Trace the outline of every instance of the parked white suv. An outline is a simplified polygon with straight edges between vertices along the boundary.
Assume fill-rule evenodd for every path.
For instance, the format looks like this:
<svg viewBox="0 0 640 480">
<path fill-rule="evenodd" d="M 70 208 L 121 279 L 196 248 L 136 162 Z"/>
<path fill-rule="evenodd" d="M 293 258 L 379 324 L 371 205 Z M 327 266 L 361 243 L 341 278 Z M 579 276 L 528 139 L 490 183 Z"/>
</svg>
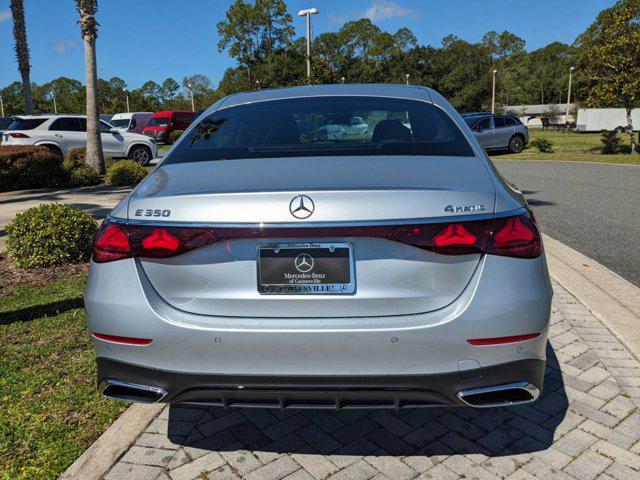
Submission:
<svg viewBox="0 0 640 480">
<path fill-rule="evenodd" d="M 67 115 L 27 115 L 14 117 L 14 122 L 2 133 L 2 144 L 7 145 L 42 145 L 60 152 L 64 156 L 73 147 L 85 147 L 87 142 L 86 123 L 86 115 Z M 100 124 L 103 151 L 105 156 L 115 158 L 130 158 L 143 165 L 147 165 L 157 154 L 157 146 L 155 140 L 144 135 L 119 130 L 101 119 Z"/>
</svg>

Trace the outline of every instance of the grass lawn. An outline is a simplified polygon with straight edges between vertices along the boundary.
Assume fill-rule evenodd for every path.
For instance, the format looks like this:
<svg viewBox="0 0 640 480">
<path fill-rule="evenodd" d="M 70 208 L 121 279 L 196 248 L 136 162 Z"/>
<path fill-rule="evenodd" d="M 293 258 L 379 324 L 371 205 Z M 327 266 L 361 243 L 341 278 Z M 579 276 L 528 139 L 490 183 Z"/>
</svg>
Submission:
<svg viewBox="0 0 640 480">
<path fill-rule="evenodd" d="M 166 153 L 171 147 L 173 145 L 163 144 L 158 144 L 158 152 Z"/>
<path fill-rule="evenodd" d="M 114 421 L 125 408 L 123 404 L 102 398 L 96 391 L 94 353 L 86 328 L 82 297 L 86 281 L 86 273 L 71 273 L 36 288 L 25 284 L 10 287 L 6 294 L 0 297 L 0 479 L 55 479 Z"/>
<path fill-rule="evenodd" d="M 509 154 L 491 154 L 494 159 L 509 159 L 526 160 L 530 159 L 543 160 L 555 160 L 613 163 L 640 165 L 640 155 L 619 154 L 609 155 L 603 155 L 600 151 L 602 146 L 600 133 L 591 133 L 559 132 L 552 130 L 532 129 L 528 130 L 530 134 L 530 141 L 539 138 L 545 137 L 553 143 L 553 153 L 540 153 L 538 149 L 528 144 L 522 153 L 513 155 Z M 621 144 L 629 147 L 628 135 L 619 135 L 622 140 Z"/>
</svg>

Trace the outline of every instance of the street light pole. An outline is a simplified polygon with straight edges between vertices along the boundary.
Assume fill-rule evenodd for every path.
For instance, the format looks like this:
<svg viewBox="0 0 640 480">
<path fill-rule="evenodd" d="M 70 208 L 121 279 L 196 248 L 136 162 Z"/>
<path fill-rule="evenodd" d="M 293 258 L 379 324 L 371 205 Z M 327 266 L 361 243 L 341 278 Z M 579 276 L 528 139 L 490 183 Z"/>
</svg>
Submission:
<svg viewBox="0 0 640 480">
<path fill-rule="evenodd" d="M 194 97 L 193 89 L 191 84 L 188 84 L 188 89 L 190 90 L 191 100 L 192 112 L 195 112 Z"/>
<path fill-rule="evenodd" d="M 406 84 L 409 85 L 409 82 L 410 74 L 406 74 Z"/>
<path fill-rule="evenodd" d="M 300 10 L 298 13 L 299 16 L 306 16 L 306 26 L 307 30 L 306 43 L 306 59 L 307 79 L 310 79 L 311 73 L 310 50 L 311 24 L 310 18 L 312 14 L 320 13 L 317 8 L 309 8 L 311 9 Z"/>
<path fill-rule="evenodd" d="M 52 94 L 53 103 L 54 109 L 54 114 L 58 115 L 57 114 L 57 106 L 56 102 L 55 91 L 52 90 L 51 94 Z"/>
<path fill-rule="evenodd" d="M 497 70 L 494 69 L 492 72 L 493 79 L 492 86 L 492 100 L 491 113 L 495 115 L 495 98 L 496 82 L 496 78 Z"/>
<path fill-rule="evenodd" d="M 4 117 L 4 107 L 2 98 L 0 95 L 0 106 L 1 116 Z"/>
<path fill-rule="evenodd" d="M 572 74 L 575 69 L 576 68 L 572 66 L 569 70 L 569 74 L 568 93 L 567 100 L 566 113 L 565 122 L 569 122 L 569 115 L 571 98 L 572 78 Z"/>
<path fill-rule="evenodd" d="M 127 113 L 130 113 L 129 99 L 127 90 L 125 89 L 127 88 L 124 88 L 122 89 L 125 94 L 126 99 L 126 103 Z"/>
</svg>

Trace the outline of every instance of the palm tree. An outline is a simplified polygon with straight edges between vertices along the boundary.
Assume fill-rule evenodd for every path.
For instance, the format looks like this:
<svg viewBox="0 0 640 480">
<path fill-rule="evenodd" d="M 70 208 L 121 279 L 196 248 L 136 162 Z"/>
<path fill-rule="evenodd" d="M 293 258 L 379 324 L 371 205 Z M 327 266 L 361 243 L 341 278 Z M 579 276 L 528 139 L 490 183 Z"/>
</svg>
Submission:
<svg viewBox="0 0 640 480">
<path fill-rule="evenodd" d="M 29 59 L 30 55 L 27 40 L 26 27 L 23 0 L 11 0 L 10 7 L 12 12 L 13 22 L 13 31 L 15 43 L 15 50 L 18 63 L 18 68 L 22 78 L 25 107 L 25 114 L 33 114 L 33 102 L 30 81 L 30 66 Z"/>
<path fill-rule="evenodd" d="M 98 0 L 76 0 L 76 7 L 80 17 L 79 22 L 84 46 L 85 56 L 86 98 L 87 132 L 86 163 L 98 173 L 103 174 L 105 170 L 104 159 L 102 150 L 100 128 L 100 121 L 98 107 L 97 80 L 96 52 L 95 47 L 97 36 L 98 23 L 95 18 L 98 7 Z"/>
</svg>

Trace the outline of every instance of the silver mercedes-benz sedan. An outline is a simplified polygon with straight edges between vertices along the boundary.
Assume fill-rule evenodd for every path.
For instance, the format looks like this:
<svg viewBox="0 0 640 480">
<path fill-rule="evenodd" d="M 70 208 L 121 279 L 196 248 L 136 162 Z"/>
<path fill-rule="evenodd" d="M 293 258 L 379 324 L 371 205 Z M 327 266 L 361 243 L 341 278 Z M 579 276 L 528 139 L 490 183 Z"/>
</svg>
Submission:
<svg viewBox="0 0 640 480">
<path fill-rule="evenodd" d="M 89 328 L 97 351 L 98 381 L 103 395 L 125 400 L 204 403 L 213 405 L 291 408 L 408 407 L 441 405 L 502 406 L 536 401 L 544 384 L 545 350 L 552 294 L 540 234 L 523 196 L 499 175 L 461 116 L 437 92 L 424 87 L 389 85 L 326 85 L 260 91 L 227 96 L 202 113 L 149 176 L 113 210 L 96 235 L 85 302 Z M 362 119 L 368 128 L 348 128 Z"/>
</svg>

